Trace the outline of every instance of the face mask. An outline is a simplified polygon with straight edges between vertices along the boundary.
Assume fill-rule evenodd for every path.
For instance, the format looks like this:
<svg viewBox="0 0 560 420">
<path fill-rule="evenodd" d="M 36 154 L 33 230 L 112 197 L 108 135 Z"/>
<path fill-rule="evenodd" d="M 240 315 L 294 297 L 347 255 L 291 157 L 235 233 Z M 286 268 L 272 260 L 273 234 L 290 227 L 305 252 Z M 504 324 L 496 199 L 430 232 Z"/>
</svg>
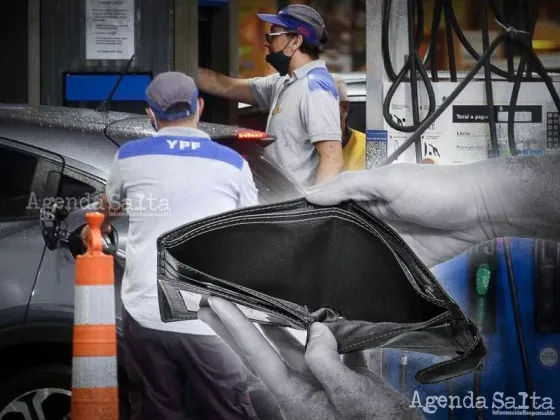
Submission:
<svg viewBox="0 0 560 420">
<path fill-rule="evenodd" d="M 283 49 L 279 51 L 274 53 L 270 52 L 265 58 L 268 63 L 282 76 L 288 74 L 290 62 L 292 57 L 284 55 L 284 51 L 288 44 Z"/>
</svg>

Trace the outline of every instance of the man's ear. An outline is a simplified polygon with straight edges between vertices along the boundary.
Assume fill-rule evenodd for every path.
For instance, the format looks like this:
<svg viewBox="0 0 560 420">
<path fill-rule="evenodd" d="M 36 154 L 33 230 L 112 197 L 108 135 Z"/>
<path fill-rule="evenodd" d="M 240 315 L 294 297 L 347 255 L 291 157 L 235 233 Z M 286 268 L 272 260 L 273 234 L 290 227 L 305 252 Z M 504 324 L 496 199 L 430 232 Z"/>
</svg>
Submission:
<svg viewBox="0 0 560 420">
<path fill-rule="evenodd" d="M 204 108 L 204 100 L 203 98 L 199 98 L 198 101 L 198 106 L 197 104 L 198 110 L 198 117 L 200 120 L 201 115 L 203 114 Z"/>
<path fill-rule="evenodd" d="M 155 115 L 152 110 L 153 109 L 147 108 L 146 107 L 145 111 L 149 119 L 154 123 L 156 123 L 156 119 Z"/>
<path fill-rule="evenodd" d="M 290 41 L 290 45 L 293 51 L 294 52 L 298 51 L 300 47 L 301 47 L 303 43 L 303 39 L 301 35 L 298 34 L 292 38 L 294 39 Z"/>
</svg>

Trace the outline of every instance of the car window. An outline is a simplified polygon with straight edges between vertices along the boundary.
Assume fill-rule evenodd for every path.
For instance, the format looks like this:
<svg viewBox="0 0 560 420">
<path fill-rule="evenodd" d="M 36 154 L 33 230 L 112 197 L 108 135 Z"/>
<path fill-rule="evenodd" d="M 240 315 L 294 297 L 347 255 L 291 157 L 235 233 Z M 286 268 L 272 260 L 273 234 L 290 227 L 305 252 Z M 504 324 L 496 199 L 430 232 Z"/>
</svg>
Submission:
<svg viewBox="0 0 560 420">
<path fill-rule="evenodd" d="M 84 206 L 90 203 L 97 198 L 98 194 L 102 191 L 104 187 L 102 183 L 93 180 L 87 176 L 79 172 L 67 169 L 66 169 L 61 178 L 57 196 L 58 202 L 62 202 L 69 211 L 75 210 Z"/>
<path fill-rule="evenodd" d="M 60 182 L 59 197 L 66 199 L 69 198 L 82 198 L 87 196 L 96 192 L 96 188 L 88 184 L 70 176 L 66 174 L 63 174 Z"/>
<path fill-rule="evenodd" d="M 29 215 L 29 202 L 31 195 L 33 181 L 38 163 L 38 157 L 33 155 L 0 146 L 0 219 L 16 219 Z"/>
</svg>

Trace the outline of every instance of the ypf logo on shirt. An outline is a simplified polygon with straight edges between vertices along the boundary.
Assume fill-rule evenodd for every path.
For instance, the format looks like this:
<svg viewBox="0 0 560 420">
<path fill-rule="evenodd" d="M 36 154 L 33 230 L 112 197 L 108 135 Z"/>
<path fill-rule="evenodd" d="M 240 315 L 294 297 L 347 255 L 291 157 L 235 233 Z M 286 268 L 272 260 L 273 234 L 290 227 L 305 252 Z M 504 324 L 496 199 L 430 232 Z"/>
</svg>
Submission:
<svg viewBox="0 0 560 420">
<path fill-rule="evenodd" d="M 171 150 L 184 150 L 186 149 L 195 150 L 199 149 L 201 145 L 200 142 L 196 141 L 180 140 L 168 140 L 170 139 L 166 140 L 166 141 L 168 145 Z"/>
</svg>

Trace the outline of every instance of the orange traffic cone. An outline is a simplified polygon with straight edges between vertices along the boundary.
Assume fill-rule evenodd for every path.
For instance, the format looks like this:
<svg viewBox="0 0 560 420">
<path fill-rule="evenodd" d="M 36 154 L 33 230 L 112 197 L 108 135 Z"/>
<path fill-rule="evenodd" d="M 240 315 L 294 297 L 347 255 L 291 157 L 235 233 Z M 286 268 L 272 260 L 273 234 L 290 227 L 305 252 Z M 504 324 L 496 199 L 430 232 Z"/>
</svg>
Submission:
<svg viewBox="0 0 560 420">
<path fill-rule="evenodd" d="M 85 214 L 90 230 L 90 236 L 87 252 L 76 259 L 73 351 L 73 367 L 71 415 L 72 420 L 118 420 L 117 342 L 115 317 L 113 257 L 103 253 L 101 228 L 104 218 L 103 214 L 96 212 Z"/>
</svg>

